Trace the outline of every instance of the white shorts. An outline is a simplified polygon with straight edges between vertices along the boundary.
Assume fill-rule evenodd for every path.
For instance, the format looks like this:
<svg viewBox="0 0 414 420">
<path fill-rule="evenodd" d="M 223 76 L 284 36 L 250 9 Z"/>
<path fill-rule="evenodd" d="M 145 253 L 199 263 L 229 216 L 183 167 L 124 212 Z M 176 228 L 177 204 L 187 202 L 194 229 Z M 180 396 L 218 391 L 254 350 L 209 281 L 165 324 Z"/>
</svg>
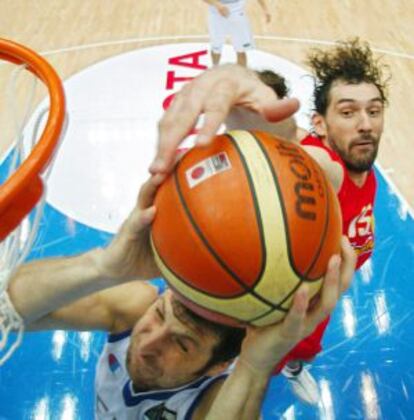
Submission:
<svg viewBox="0 0 414 420">
<path fill-rule="evenodd" d="M 215 7 L 209 5 L 208 23 L 210 36 L 211 48 L 213 53 L 220 54 L 227 35 L 230 36 L 234 49 L 238 52 L 243 52 L 248 50 L 254 48 L 254 45 L 249 23 L 244 8 L 245 0 L 240 0 L 233 3 L 225 4 L 229 8 L 230 14 L 228 17 L 222 17 Z"/>
</svg>

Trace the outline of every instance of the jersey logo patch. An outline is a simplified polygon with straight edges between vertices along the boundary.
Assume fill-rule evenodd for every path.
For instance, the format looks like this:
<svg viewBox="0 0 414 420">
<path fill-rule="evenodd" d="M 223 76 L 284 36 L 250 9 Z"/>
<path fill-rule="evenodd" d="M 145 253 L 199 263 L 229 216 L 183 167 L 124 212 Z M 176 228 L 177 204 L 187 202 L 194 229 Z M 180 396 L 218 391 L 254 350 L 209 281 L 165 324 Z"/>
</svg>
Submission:
<svg viewBox="0 0 414 420">
<path fill-rule="evenodd" d="M 166 408 L 163 402 L 160 404 L 150 409 L 145 413 L 146 419 L 151 420 L 176 420 L 177 416 L 177 413 Z"/>
<path fill-rule="evenodd" d="M 110 369 L 112 373 L 114 373 L 118 370 L 119 370 L 121 366 L 118 360 L 114 354 L 112 353 L 111 352 L 108 356 L 108 360 L 109 368 Z"/>
<path fill-rule="evenodd" d="M 357 216 L 350 222 L 347 236 L 351 241 L 356 238 L 362 238 L 372 236 L 374 228 L 374 221 L 373 210 L 371 204 L 367 204 L 369 205 L 363 207 L 359 215 Z"/>
</svg>

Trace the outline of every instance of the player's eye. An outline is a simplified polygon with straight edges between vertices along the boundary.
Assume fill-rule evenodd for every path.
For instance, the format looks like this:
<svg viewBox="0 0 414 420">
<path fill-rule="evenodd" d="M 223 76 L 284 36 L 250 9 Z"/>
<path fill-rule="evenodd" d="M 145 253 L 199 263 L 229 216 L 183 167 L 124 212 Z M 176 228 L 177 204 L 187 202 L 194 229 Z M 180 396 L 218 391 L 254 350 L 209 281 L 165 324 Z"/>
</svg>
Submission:
<svg viewBox="0 0 414 420">
<path fill-rule="evenodd" d="M 369 110 L 369 115 L 371 116 L 375 116 L 373 117 L 380 115 L 381 113 L 381 109 L 377 108 L 374 108 Z"/>
<path fill-rule="evenodd" d="M 162 320 L 164 320 L 164 318 L 165 318 L 163 313 L 161 309 L 157 307 L 156 309 L 156 313 L 158 317 Z"/>
<path fill-rule="evenodd" d="M 346 118 L 349 118 L 353 116 L 353 111 L 351 110 L 341 110 L 341 115 Z"/>
<path fill-rule="evenodd" d="M 186 345 L 181 339 L 177 339 L 176 342 L 179 347 L 184 353 L 188 353 L 189 351 L 188 345 L 187 347 Z"/>
</svg>

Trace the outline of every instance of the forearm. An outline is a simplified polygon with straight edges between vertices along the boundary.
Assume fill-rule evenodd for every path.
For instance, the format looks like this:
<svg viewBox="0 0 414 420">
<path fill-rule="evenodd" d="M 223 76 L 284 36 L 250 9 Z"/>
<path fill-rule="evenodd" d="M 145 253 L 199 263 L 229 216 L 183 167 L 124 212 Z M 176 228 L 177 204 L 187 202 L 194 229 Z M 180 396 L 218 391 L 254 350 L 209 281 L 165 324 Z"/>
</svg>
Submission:
<svg viewBox="0 0 414 420">
<path fill-rule="evenodd" d="M 234 370 L 223 384 L 206 417 L 207 420 L 252 420 L 260 418 L 261 405 L 266 391 L 271 372 L 259 372 L 243 362 L 242 360 L 238 360 Z"/>
<path fill-rule="evenodd" d="M 97 249 L 81 255 L 69 258 L 60 258 L 34 261 L 20 267 L 9 283 L 8 291 L 10 298 L 18 312 L 28 324 L 39 319 L 50 312 L 84 296 L 108 287 L 118 284 L 114 279 L 104 277 L 100 274 L 96 264 L 96 256 L 101 250 Z"/>
</svg>

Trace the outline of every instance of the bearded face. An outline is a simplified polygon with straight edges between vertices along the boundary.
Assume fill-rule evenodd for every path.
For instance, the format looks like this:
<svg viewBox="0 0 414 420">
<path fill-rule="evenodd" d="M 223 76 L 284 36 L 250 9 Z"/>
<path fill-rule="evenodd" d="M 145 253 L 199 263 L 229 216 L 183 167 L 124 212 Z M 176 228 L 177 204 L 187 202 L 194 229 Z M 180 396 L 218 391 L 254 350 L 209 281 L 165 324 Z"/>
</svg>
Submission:
<svg viewBox="0 0 414 420">
<path fill-rule="evenodd" d="M 377 87 L 371 83 L 348 84 L 344 82 L 336 82 L 331 87 L 327 111 L 325 116 L 320 116 L 316 130 L 319 135 L 323 138 L 325 143 L 341 157 L 349 171 L 356 173 L 362 173 L 371 169 L 377 155 L 381 135 L 383 130 L 384 114 L 384 105 Z"/>
<path fill-rule="evenodd" d="M 379 137 L 368 133 L 364 135 L 364 133 L 349 140 L 348 144 L 343 144 L 340 139 L 329 137 L 328 142 L 331 147 L 341 158 L 344 161 L 345 165 L 350 172 L 361 173 L 370 170 L 377 156 L 379 143 Z"/>
</svg>

